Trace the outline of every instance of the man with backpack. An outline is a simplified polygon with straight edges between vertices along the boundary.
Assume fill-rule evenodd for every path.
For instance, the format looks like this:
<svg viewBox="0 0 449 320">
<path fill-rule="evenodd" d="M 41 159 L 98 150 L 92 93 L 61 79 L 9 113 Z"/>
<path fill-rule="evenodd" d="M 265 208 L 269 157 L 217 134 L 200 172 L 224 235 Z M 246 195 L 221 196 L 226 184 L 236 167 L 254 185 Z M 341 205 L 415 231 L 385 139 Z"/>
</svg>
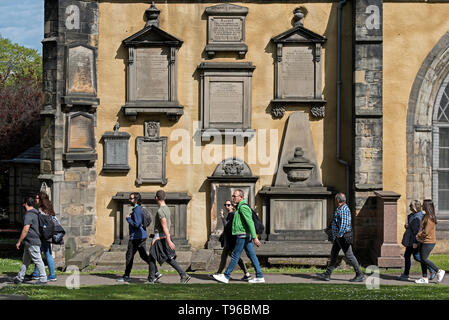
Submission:
<svg viewBox="0 0 449 320">
<path fill-rule="evenodd" d="M 138 250 L 140 256 L 146 263 L 150 264 L 149 257 L 146 250 L 146 242 L 147 234 L 146 229 L 151 221 L 151 218 L 148 219 L 148 212 L 143 213 L 145 209 L 141 206 L 141 194 L 136 192 L 129 195 L 129 200 L 133 206 L 132 212 L 126 219 L 129 225 L 129 238 L 126 256 L 126 266 L 124 275 L 116 281 L 122 282 L 130 280 L 130 275 L 133 264 L 134 256 Z M 157 270 L 156 276 L 158 279 L 163 276 Z"/>
<path fill-rule="evenodd" d="M 228 283 L 232 273 L 237 264 L 244 248 L 248 257 L 251 261 L 256 271 L 256 278 L 249 280 L 248 283 L 264 283 L 265 281 L 258 259 L 255 253 L 253 244 L 259 247 L 261 244 L 257 237 L 255 225 L 253 218 L 253 212 L 244 198 L 244 192 L 240 189 L 236 189 L 233 193 L 232 198 L 237 207 L 232 224 L 232 234 L 236 236 L 236 243 L 232 254 L 230 263 L 224 274 L 214 275 L 213 276 L 218 282 Z"/>
<path fill-rule="evenodd" d="M 34 207 L 35 202 L 33 197 L 25 197 L 23 200 L 23 205 L 26 211 L 24 218 L 24 225 L 19 239 L 16 245 L 18 251 L 23 241 L 24 244 L 24 250 L 21 269 L 17 276 L 13 279 L 15 284 L 19 284 L 23 283 L 26 271 L 29 265 L 32 261 L 37 266 L 39 273 L 39 280 L 34 284 L 43 285 L 47 284 L 47 275 L 46 275 L 44 263 L 41 256 L 41 236 L 39 232 L 39 213 Z"/>
</svg>

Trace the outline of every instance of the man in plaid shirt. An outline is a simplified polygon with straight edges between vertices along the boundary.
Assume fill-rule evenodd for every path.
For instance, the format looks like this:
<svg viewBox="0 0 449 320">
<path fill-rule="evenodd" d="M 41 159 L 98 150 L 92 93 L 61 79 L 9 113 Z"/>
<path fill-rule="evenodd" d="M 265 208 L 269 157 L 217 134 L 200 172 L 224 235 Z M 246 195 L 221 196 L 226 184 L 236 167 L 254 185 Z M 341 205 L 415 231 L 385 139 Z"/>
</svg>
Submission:
<svg viewBox="0 0 449 320">
<path fill-rule="evenodd" d="M 335 269 L 339 252 L 342 249 L 347 259 L 354 269 L 356 273 L 355 278 L 351 279 L 350 282 L 361 282 L 365 280 L 365 275 L 361 272 L 359 264 L 353 253 L 352 246 L 351 212 L 346 202 L 346 198 L 344 193 L 338 193 L 335 198 L 337 206 L 331 225 L 332 239 L 333 243 L 329 265 L 324 273 L 317 275 L 321 280 L 330 281 L 330 277 L 333 270 Z"/>
</svg>

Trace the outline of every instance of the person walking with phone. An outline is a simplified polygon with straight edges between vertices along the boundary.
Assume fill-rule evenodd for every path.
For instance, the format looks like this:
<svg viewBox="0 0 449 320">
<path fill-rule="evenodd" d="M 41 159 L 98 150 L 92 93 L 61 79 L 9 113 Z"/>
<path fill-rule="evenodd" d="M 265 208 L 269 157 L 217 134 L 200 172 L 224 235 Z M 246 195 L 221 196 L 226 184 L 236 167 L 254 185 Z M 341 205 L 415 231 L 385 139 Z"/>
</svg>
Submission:
<svg viewBox="0 0 449 320">
<path fill-rule="evenodd" d="M 235 212 L 232 224 L 232 235 L 236 235 L 236 243 L 232 254 L 230 263 L 224 274 L 213 275 L 214 279 L 223 283 L 228 283 L 232 273 L 238 262 L 244 249 L 256 271 L 256 278 L 249 280 L 248 283 L 264 283 L 265 281 L 257 256 L 256 256 L 253 244 L 259 247 L 261 244 L 257 237 L 254 223 L 252 217 L 252 211 L 244 198 L 244 192 L 240 189 L 236 189 L 233 193 L 232 197 L 233 201 L 237 206 L 237 210 Z"/>
</svg>

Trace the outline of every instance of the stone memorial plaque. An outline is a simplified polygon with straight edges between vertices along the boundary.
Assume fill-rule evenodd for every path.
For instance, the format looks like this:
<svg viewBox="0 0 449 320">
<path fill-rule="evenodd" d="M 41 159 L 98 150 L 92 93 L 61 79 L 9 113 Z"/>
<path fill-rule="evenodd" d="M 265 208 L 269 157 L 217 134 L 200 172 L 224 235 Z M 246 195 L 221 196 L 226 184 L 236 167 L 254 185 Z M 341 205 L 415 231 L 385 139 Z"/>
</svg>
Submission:
<svg viewBox="0 0 449 320">
<path fill-rule="evenodd" d="M 103 171 L 124 172 L 128 172 L 130 168 L 128 164 L 129 142 L 130 134 L 126 132 L 121 132 L 115 131 L 113 132 L 105 132 L 102 138 L 104 142 Z"/>
<path fill-rule="evenodd" d="M 201 100 L 200 98 L 202 129 L 202 137 L 205 141 L 210 138 L 212 132 L 216 130 L 228 135 L 248 137 L 249 138 L 253 136 L 254 131 L 251 127 L 251 87 L 252 73 L 256 67 L 251 62 L 237 63 L 209 62 L 203 62 L 198 67 L 201 75 L 200 88 Z"/>
<path fill-rule="evenodd" d="M 243 124 L 243 109 L 244 101 L 243 96 L 244 88 L 244 82 L 235 82 L 215 81 L 210 83 L 210 90 L 209 94 L 210 104 L 210 124 L 224 123 Z"/>
<path fill-rule="evenodd" d="M 211 17 L 209 22 L 210 24 L 210 43 L 217 42 L 240 42 L 244 41 L 244 22 L 243 18 L 237 17 Z"/>
<path fill-rule="evenodd" d="M 94 67 L 95 59 L 93 49 L 83 46 L 77 46 L 68 49 L 67 78 L 67 95 L 75 94 L 76 95 L 96 95 L 95 74 L 95 65 Z"/>
<path fill-rule="evenodd" d="M 248 48 L 245 42 L 245 20 L 249 8 L 226 3 L 206 8 L 205 13 L 208 17 L 208 33 L 207 44 L 205 50 L 207 53 L 209 58 L 214 58 L 217 52 L 238 52 L 239 58 L 243 58 L 248 50 Z"/>
<path fill-rule="evenodd" d="M 127 164 L 127 154 L 123 151 L 127 150 L 128 142 L 129 141 L 119 140 L 112 140 L 114 141 L 110 141 L 106 150 L 106 156 L 108 159 L 108 164 L 112 165 L 116 165 Z"/>
<path fill-rule="evenodd" d="M 137 141 L 138 170 L 137 174 L 138 176 L 136 181 L 138 184 L 149 183 L 167 184 L 166 173 L 166 164 L 167 142 L 167 137 L 161 137 L 157 139 L 154 139 L 142 137 L 138 137 Z"/>
<path fill-rule="evenodd" d="M 79 113 L 69 117 L 69 129 L 68 150 L 69 152 L 75 150 L 83 149 L 94 150 L 94 121 L 93 117 L 83 113 Z"/>
<path fill-rule="evenodd" d="M 272 211 L 272 221 L 274 221 L 273 229 L 274 233 L 298 230 L 322 230 L 326 228 L 325 224 L 326 218 L 326 204 L 325 200 L 293 199 L 288 200 L 272 200 L 271 213 Z"/>
<path fill-rule="evenodd" d="M 145 48 L 136 48 L 136 67 L 137 71 L 136 76 L 136 96 L 137 100 L 156 100 L 169 101 L 169 52 L 168 48 Z"/>
<path fill-rule="evenodd" d="M 315 66 L 314 55 L 312 46 L 289 46 L 285 45 L 282 50 L 284 50 L 282 54 L 283 58 L 280 64 L 279 74 L 281 85 L 281 98 L 296 97 L 309 97 L 313 98 L 315 94 Z"/>
</svg>

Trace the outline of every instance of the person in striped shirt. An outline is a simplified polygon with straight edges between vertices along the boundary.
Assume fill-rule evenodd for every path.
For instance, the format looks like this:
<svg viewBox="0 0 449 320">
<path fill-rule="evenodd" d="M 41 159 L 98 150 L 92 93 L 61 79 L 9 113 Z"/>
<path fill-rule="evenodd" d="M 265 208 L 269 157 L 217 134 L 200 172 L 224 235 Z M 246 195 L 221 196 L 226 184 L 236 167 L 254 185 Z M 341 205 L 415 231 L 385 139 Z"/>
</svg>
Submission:
<svg viewBox="0 0 449 320">
<path fill-rule="evenodd" d="M 358 262 L 352 251 L 352 239 L 351 216 L 351 212 L 346 202 L 346 197 L 344 193 L 338 193 L 335 197 L 335 199 L 337 206 L 330 228 L 331 230 L 328 229 L 332 234 L 333 245 L 331 251 L 330 262 L 325 272 L 317 275 L 321 280 L 330 281 L 330 277 L 336 266 L 337 260 L 340 250 L 343 250 L 346 258 L 353 267 L 357 275 L 349 282 L 361 282 L 365 280 L 365 277 L 361 270 Z"/>
</svg>

